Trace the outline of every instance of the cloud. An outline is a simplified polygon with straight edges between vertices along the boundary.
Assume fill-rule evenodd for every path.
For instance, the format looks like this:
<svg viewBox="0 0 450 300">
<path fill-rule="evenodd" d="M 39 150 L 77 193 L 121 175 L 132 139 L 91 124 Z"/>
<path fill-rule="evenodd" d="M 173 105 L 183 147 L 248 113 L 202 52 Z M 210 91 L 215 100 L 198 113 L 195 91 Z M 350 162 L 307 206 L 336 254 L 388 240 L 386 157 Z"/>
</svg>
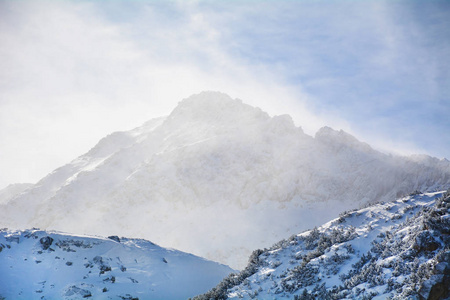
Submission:
<svg viewBox="0 0 450 300">
<path fill-rule="evenodd" d="M 215 12 L 214 18 L 233 40 L 229 52 L 234 53 L 253 64 L 261 64 L 270 70 L 287 85 L 298 86 L 305 97 L 307 108 L 323 120 L 329 120 L 332 127 L 340 127 L 377 146 L 391 151 L 400 149 L 417 150 L 439 156 L 450 156 L 449 152 L 445 149 L 450 142 L 448 135 L 450 106 L 450 62 L 447 58 L 450 51 L 449 20 L 450 5 L 444 1 L 437 1 L 424 5 L 417 2 L 399 1 L 366 1 L 362 2 L 346 1 L 284 1 L 275 5 L 268 0 L 256 8 L 249 2 L 243 2 L 239 8 L 240 14 L 233 16 L 229 13 L 226 18 L 220 18 L 230 5 Z"/>
<path fill-rule="evenodd" d="M 297 90 L 291 90 L 266 70 L 230 56 L 226 51 L 221 30 L 210 23 L 208 17 L 195 3 L 163 4 L 159 2 L 135 3 L 129 9 L 126 2 L 114 2 L 110 4 L 82 2 L 49 2 L 45 1 L 25 2 L 2 2 L 3 14 L 0 31 L 2 61 L 0 66 L 1 90 L 0 113 L 1 169 L 10 171 L 1 175 L 0 186 L 17 181 L 35 181 L 54 169 L 86 151 L 105 135 L 113 131 L 126 130 L 139 125 L 150 118 L 168 114 L 181 99 L 203 90 L 221 90 L 274 114 L 292 112 L 307 122 L 307 126 L 317 130 L 319 122 L 317 118 L 302 109 L 302 94 Z"/>
<path fill-rule="evenodd" d="M 101 137 L 113 131 L 130 129 L 153 117 L 168 114 L 181 99 L 203 90 L 219 90 L 273 114 L 289 113 L 310 135 L 323 125 L 347 130 L 363 140 L 388 149 L 413 147 L 430 152 L 448 154 L 449 136 L 444 134 L 448 128 L 450 63 L 447 58 L 450 50 L 449 23 L 446 16 L 450 9 L 443 1 L 425 6 L 404 1 L 394 3 L 381 1 L 306 1 L 299 1 L 238 1 L 111 1 L 107 2 L 33 1 L 0 1 L 0 169 L 12 171 L 1 174 L 0 187 L 16 181 L 34 181 L 92 147 Z"/>
</svg>

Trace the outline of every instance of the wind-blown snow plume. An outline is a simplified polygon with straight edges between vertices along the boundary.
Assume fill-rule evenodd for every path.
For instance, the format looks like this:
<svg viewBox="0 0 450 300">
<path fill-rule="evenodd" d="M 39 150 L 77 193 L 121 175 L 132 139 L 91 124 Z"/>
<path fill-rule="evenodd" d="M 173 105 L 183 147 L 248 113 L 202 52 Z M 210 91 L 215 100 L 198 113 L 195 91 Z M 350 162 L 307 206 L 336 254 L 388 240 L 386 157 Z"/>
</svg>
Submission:
<svg viewBox="0 0 450 300">
<path fill-rule="evenodd" d="M 287 115 L 271 117 L 265 112 L 219 92 L 204 92 L 181 101 L 169 116 L 152 120 L 140 127 L 128 132 L 117 132 L 106 137 L 87 153 L 53 172 L 25 192 L 12 199 L 0 209 L 0 226 L 15 228 L 37 227 L 80 233 L 107 235 L 116 234 L 146 238 L 165 246 L 173 247 L 228 264 L 237 268 L 243 267 L 250 250 L 275 242 L 288 234 L 315 226 L 337 215 L 342 209 L 355 208 L 372 201 L 389 201 L 415 190 L 440 190 L 450 186 L 450 165 L 449 161 L 428 157 L 398 157 L 381 153 L 344 132 L 324 127 L 313 137 L 306 134 Z"/>
</svg>

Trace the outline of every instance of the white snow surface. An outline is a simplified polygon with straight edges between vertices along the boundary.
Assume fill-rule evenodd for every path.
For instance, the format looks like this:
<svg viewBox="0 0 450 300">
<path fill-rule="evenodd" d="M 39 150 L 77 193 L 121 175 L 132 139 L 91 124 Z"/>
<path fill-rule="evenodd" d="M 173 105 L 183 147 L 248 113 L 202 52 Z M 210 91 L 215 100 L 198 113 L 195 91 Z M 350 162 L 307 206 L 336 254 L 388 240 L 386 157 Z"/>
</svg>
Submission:
<svg viewBox="0 0 450 300">
<path fill-rule="evenodd" d="M 0 190 L 0 205 L 5 204 L 11 199 L 23 192 L 27 189 L 33 186 L 33 184 L 29 183 L 19 183 L 15 184 L 11 184 L 4 188 Z"/>
<path fill-rule="evenodd" d="M 206 291 L 215 285 L 232 271 L 229 267 L 189 254 L 174 250 L 162 248 L 146 240 L 119 238 L 111 239 L 91 236 L 71 235 L 58 232 L 49 232 L 37 230 L 13 231 L 1 230 L 0 235 L 0 299 L 80 299 L 84 298 L 99 299 L 186 299 Z"/>
<path fill-rule="evenodd" d="M 104 138 L 91 150 L 70 163 L 55 170 L 31 188 L 0 206 L 0 227 L 23 229 L 34 227 L 85 234 L 133 236 L 148 239 L 166 247 L 172 247 L 230 265 L 234 268 L 243 268 L 252 250 L 277 241 L 290 234 L 316 226 L 336 216 L 341 210 L 355 208 L 373 201 L 390 201 L 415 190 L 428 191 L 447 189 L 450 185 L 450 163 L 445 159 L 440 160 L 426 156 L 402 157 L 382 154 L 344 132 L 324 127 L 313 137 L 305 134 L 300 127 L 296 127 L 288 115 L 271 117 L 266 113 L 219 92 L 203 92 L 181 101 L 169 116 L 149 121 L 141 127 L 127 132 L 116 132 Z"/>
</svg>

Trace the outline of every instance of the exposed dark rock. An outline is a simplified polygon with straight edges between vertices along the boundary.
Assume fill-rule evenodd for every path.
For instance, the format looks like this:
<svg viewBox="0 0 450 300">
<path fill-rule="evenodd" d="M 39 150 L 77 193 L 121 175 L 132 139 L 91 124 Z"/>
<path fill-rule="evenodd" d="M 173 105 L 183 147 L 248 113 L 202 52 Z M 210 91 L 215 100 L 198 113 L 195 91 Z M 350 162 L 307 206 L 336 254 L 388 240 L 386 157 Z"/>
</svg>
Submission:
<svg viewBox="0 0 450 300">
<path fill-rule="evenodd" d="M 5 241 L 12 242 L 16 242 L 18 245 L 19 241 L 19 237 L 17 236 L 8 236 L 4 238 L 7 240 Z"/>
<path fill-rule="evenodd" d="M 117 242 L 120 243 L 120 238 L 117 236 L 108 236 L 108 238 Z"/>
<path fill-rule="evenodd" d="M 115 283 L 115 276 L 110 276 L 106 278 L 102 281 L 104 282 L 108 282 Z"/>
<path fill-rule="evenodd" d="M 54 240 L 49 236 L 45 236 L 47 237 L 43 237 L 40 239 L 40 243 L 43 250 L 47 250 L 52 244 Z"/>
<path fill-rule="evenodd" d="M 126 296 L 118 296 L 123 300 L 139 300 L 139 299 L 138 297 L 134 297 L 129 294 L 124 295 Z"/>
<path fill-rule="evenodd" d="M 65 294 L 65 296 L 69 296 L 78 295 L 82 296 L 83 298 L 87 298 L 92 296 L 91 292 L 89 290 L 78 288 L 80 287 L 74 286 L 72 286 L 68 288 Z"/>
<path fill-rule="evenodd" d="M 131 283 L 139 283 L 136 279 L 129 277 L 127 278 L 129 279 L 133 282 Z"/>
<path fill-rule="evenodd" d="M 436 284 L 432 286 L 429 296 L 427 300 L 440 300 L 449 299 L 450 295 L 450 276 L 444 276 L 442 281 L 437 283 Z"/>
<path fill-rule="evenodd" d="M 420 300 L 442 300 L 449 299 L 450 293 L 450 275 L 434 275 L 431 280 L 427 280 L 422 286 L 419 292 Z"/>
<path fill-rule="evenodd" d="M 104 262 L 102 257 L 101 256 L 97 256 L 93 258 L 93 262 L 97 265 L 98 265 L 100 272 L 99 274 L 104 274 L 106 272 L 111 271 L 111 267 L 106 263 Z"/>
</svg>

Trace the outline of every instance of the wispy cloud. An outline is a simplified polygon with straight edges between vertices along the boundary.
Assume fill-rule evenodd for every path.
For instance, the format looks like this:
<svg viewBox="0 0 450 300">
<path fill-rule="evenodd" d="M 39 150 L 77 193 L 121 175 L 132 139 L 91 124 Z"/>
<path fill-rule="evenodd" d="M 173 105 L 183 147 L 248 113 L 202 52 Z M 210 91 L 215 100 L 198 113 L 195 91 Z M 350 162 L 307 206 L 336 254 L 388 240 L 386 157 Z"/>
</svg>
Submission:
<svg viewBox="0 0 450 300">
<path fill-rule="evenodd" d="M 387 149 L 411 148 L 440 156 L 450 156 L 449 152 L 445 149 L 450 142 L 450 136 L 445 133 L 449 130 L 450 90 L 450 18 L 450 3 L 443 1 L 434 1 L 426 4 L 413 1 L 366 1 L 362 2 L 348 1 L 288 1 L 275 5 L 270 0 L 255 8 L 249 2 L 242 4 L 244 13 L 234 16 L 233 23 L 214 15 L 234 40 L 229 51 L 254 64 L 261 64 L 270 69 L 287 84 L 300 87 L 303 93 L 307 94 L 307 107 L 323 119 L 346 119 L 350 128 L 345 128 L 365 140 Z M 330 121 L 332 126 L 339 122 Z"/>
<path fill-rule="evenodd" d="M 194 4 L 164 4 L 160 2 L 135 2 L 131 8 L 124 2 L 112 2 L 111 4 L 37 1 L 33 2 L 2 2 L 3 17 L 0 26 L 1 51 L 0 134 L 2 157 L 0 161 L 1 169 L 11 171 L 2 173 L 1 186 L 14 181 L 36 180 L 55 168 L 89 149 L 98 139 L 115 130 L 124 130 L 139 125 L 150 118 L 168 114 L 181 99 L 203 90 L 220 90 L 277 113 L 276 107 L 271 100 L 275 97 L 294 103 L 302 96 L 289 91 L 268 72 L 243 64 L 224 51 L 220 30 L 209 23 L 204 13 Z M 312 123 L 318 123 L 313 116 L 308 116 Z"/>
</svg>

